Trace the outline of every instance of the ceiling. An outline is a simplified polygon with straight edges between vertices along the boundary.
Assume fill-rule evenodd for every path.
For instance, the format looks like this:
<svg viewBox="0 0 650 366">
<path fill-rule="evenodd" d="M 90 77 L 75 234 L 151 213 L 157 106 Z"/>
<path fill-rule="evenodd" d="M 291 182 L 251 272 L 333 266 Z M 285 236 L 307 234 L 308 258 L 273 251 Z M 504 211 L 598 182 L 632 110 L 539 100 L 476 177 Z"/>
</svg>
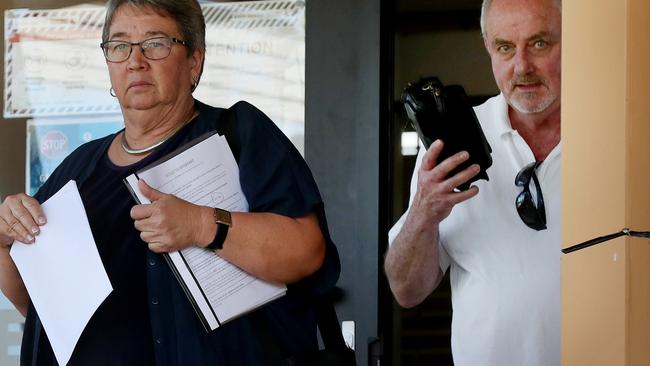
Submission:
<svg viewBox="0 0 650 366">
<path fill-rule="evenodd" d="M 392 17 L 392 22 L 397 33 L 413 33 L 448 30 L 473 30 L 479 28 L 479 19 L 482 0 L 393 0 L 394 10 Z"/>
<path fill-rule="evenodd" d="M 480 9 L 482 0 L 394 0 L 395 5 L 395 9 L 398 14 L 404 13 L 425 12 L 435 12 L 476 11 Z"/>
</svg>

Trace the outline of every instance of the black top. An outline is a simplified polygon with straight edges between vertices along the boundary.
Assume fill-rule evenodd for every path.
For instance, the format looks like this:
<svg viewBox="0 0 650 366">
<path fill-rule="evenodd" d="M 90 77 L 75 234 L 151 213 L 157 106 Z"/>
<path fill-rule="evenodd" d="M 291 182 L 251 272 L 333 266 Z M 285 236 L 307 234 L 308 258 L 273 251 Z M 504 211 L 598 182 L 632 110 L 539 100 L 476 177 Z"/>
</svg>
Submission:
<svg viewBox="0 0 650 366">
<path fill-rule="evenodd" d="M 122 179 L 144 166 L 145 161 L 126 167 L 116 167 L 105 154 L 82 187 L 80 192 L 99 253 L 114 290 L 96 311 L 82 334 L 68 365 L 154 365 L 153 345 L 149 318 L 147 290 L 146 259 L 147 245 L 141 241 L 128 212 L 133 205 Z"/>
<path fill-rule="evenodd" d="M 93 141 L 80 147 L 61 164 L 35 196 L 41 202 L 45 201 L 71 179 L 76 180 L 101 257 L 114 290 L 93 316 L 80 338 L 69 365 L 145 365 L 150 364 L 163 365 L 267 365 L 268 354 L 261 342 L 259 329 L 267 329 L 281 355 L 285 357 L 317 348 L 316 327 L 313 306 L 316 297 L 334 286 L 340 270 L 338 255 L 329 237 L 320 195 L 308 167 L 290 142 L 264 114 L 249 104 L 241 102 L 231 107 L 236 119 L 234 131 L 240 150 L 234 154 L 239 157 L 240 181 L 251 212 L 272 212 L 292 217 L 302 216 L 310 212 L 317 213 L 327 244 L 325 264 L 313 275 L 288 287 L 287 295 L 250 314 L 234 320 L 209 333 L 205 331 L 181 288 L 161 256 L 147 250 L 146 243 L 141 241 L 129 215 L 133 202 L 121 179 L 206 132 L 219 129 L 219 117 L 223 109 L 212 108 L 197 101 L 196 105 L 199 115 L 147 158 L 129 167 L 116 167 L 107 159 L 107 149 L 115 135 Z M 21 352 L 21 365 L 56 365 L 51 348 L 34 308 L 30 305 L 26 321 Z"/>
</svg>

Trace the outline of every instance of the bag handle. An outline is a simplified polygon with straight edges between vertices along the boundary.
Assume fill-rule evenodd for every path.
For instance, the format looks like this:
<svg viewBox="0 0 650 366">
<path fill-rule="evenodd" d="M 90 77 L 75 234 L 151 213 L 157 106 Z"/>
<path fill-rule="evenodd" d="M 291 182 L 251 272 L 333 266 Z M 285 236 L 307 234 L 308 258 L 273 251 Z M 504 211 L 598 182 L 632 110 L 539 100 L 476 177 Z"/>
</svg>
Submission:
<svg viewBox="0 0 650 366">
<path fill-rule="evenodd" d="M 216 130 L 219 134 L 225 136 L 234 157 L 237 163 L 239 163 L 240 153 L 241 148 L 240 144 L 239 137 L 235 128 L 236 122 L 236 118 L 235 113 L 232 106 L 229 108 L 223 110 L 217 119 Z"/>
<path fill-rule="evenodd" d="M 307 355 L 297 355 L 287 358 L 283 358 L 277 345 L 270 332 L 268 322 L 263 311 L 259 310 L 251 314 L 253 327 L 259 336 L 265 358 L 272 365 L 292 366 L 303 365 L 328 365 L 347 366 L 356 365 L 355 355 L 354 351 L 345 344 L 334 306 L 332 301 L 325 298 L 322 302 L 315 306 L 315 310 L 318 329 L 322 339 L 325 353 L 318 353 L 311 355 L 318 358 L 316 360 Z"/>
<path fill-rule="evenodd" d="M 565 254 L 566 254 L 589 247 L 600 243 L 620 237 L 625 235 L 635 237 L 650 238 L 650 231 L 633 231 L 628 228 L 624 228 L 620 231 L 615 233 L 602 236 L 594 238 L 561 250 Z"/>
<path fill-rule="evenodd" d="M 339 322 L 333 303 L 329 301 L 326 301 L 316 306 L 316 315 L 318 327 L 325 349 L 342 349 L 347 348 L 342 333 Z"/>
</svg>

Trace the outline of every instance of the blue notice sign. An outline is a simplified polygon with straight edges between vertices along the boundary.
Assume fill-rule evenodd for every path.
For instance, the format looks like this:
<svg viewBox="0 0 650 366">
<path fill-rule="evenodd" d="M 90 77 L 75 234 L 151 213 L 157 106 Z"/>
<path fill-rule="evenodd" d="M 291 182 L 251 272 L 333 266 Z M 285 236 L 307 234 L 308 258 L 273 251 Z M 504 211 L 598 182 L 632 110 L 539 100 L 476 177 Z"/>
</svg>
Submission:
<svg viewBox="0 0 650 366">
<path fill-rule="evenodd" d="M 123 128 L 123 123 L 120 116 L 101 118 L 69 118 L 65 120 L 43 119 L 29 120 L 27 124 L 27 143 L 26 192 L 30 195 L 34 195 L 65 157 L 81 145 L 92 140 L 103 137 L 116 132 Z"/>
</svg>

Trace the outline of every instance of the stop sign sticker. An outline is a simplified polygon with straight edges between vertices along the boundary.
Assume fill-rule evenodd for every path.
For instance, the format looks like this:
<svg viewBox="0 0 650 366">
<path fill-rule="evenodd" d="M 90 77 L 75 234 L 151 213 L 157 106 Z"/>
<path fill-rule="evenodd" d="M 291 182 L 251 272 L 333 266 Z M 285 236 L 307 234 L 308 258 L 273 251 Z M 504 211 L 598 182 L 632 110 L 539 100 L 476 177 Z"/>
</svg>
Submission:
<svg viewBox="0 0 650 366">
<path fill-rule="evenodd" d="M 50 159 L 55 159 L 64 157 L 66 155 L 68 148 L 68 139 L 66 135 L 59 131 L 48 131 L 40 140 L 40 150 L 41 154 Z"/>
</svg>

